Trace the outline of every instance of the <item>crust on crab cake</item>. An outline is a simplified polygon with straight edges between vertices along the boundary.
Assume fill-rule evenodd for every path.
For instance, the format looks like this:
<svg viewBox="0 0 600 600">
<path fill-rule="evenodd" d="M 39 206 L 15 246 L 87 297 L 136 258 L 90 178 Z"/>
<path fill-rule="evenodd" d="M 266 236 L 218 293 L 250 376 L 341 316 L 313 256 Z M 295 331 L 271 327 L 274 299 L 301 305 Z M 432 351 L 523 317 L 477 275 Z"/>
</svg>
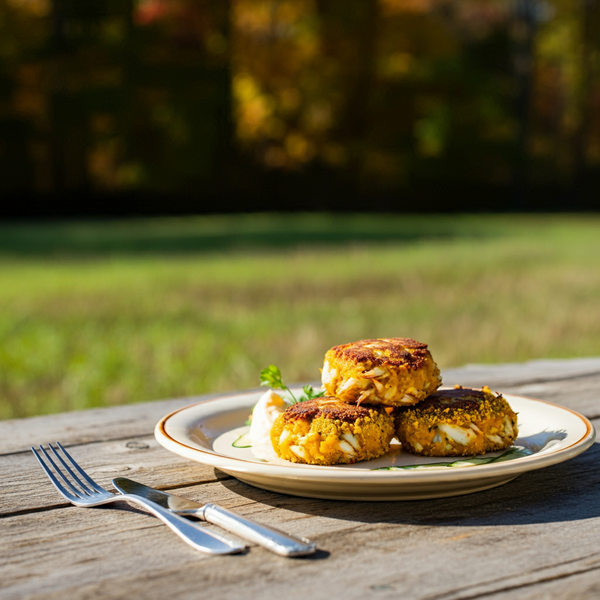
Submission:
<svg viewBox="0 0 600 600">
<path fill-rule="evenodd" d="M 275 451 L 279 457 L 292 462 L 319 465 L 330 465 L 355 462 L 374 459 L 386 453 L 394 436 L 394 420 L 382 407 L 350 405 L 332 397 L 322 397 L 292 405 L 276 418 L 271 431 L 271 440 Z"/>
<path fill-rule="evenodd" d="M 328 394 L 335 396 L 344 402 L 355 403 L 382 404 L 388 406 L 404 406 L 416 404 L 437 390 L 442 381 L 439 369 L 433 359 L 426 344 L 407 338 L 383 338 L 364 340 L 334 347 L 326 353 L 322 373 L 322 382 Z"/>
<path fill-rule="evenodd" d="M 414 454 L 430 456 L 457 456 L 474 455 L 504 449 L 510 446 L 518 435 L 517 416 L 501 394 L 495 394 L 487 386 L 480 390 L 458 387 L 454 389 L 440 390 L 416 406 L 399 410 L 396 416 L 396 432 L 403 448 Z"/>
</svg>

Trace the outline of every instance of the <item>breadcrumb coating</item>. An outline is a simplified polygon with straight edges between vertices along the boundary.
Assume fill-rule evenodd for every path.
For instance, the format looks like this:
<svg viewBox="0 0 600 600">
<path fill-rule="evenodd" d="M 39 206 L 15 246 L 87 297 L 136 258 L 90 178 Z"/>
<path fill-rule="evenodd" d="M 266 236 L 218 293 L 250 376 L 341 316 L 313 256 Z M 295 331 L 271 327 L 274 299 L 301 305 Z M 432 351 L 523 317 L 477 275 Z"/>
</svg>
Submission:
<svg viewBox="0 0 600 600">
<path fill-rule="evenodd" d="M 271 430 L 271 440 L 275 451 L 279 457 L 297 463 L 321 465 L 330 465 L 355 462 L 377 458 L 388 451 L 394 434 L 394 419 L 383 408 L 363 405 L 358 406 L 340 402 L 337 398 L 322 397 L 292 405 L 277 418 Z"/>
<path fill-rule="evenodd" d="M 326 353 L 322 373 L 322 382 L 328 394 L 348 403 L 359 403 L 380 404 L 388 406 L 404 406 L 416 404 L 437 390 L 442 381 L 439 370 L 426 345 L 409 338 L 383 338 L 364 340 L 334 347 Z"/>
<path fill-rule="evenodd" d="M 433 456 L 459 456 L 474 455 L 504 449 L 511 445 L 518 435 L 517 417 L 506 400 L 499 394 L 494 394 L 487 386 L 480 390 L 464 388 L 458 386 L 454 389 L 438 391 L 416 406 L 399 410 L 396 416 L 396 432 L 403 448 L 414 454 Z"/>
</svg>

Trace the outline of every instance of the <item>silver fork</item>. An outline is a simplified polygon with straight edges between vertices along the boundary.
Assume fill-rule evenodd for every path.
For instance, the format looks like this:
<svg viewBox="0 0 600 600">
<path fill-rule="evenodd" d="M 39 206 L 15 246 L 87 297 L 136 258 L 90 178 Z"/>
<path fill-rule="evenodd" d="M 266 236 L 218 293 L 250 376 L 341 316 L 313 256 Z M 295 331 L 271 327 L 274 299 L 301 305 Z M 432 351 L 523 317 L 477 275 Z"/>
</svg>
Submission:
<svg viewBox="0 0 600 600">
<path fill-rule="evenodd" d="M 142 497 L 131 494 L 114 494 L 99 486 L 75 461 L 59 442 L 55 443 L 71 465 L 67 464 L 61 453 L 50 444 L 48 445 L 54 456 L 62 466 L 62 470 L 42 445 L 39 446 L 40 453 L 33 446 L 31 449 L 45 472 L 55 487 L 63 497 L 76 506 L 81 507 L 94 507 L 113 502 L 124 501 L 142 506 L 164 522 L 180 537 L 195 549 L 212 554 L 229 554 L 243 551 L 247 546 L 230 540 L 196 525 L 188 520 L 172 513 L 159 505 Z M 55 473 L 48 466 L 51 465 Z"/>
</svg>

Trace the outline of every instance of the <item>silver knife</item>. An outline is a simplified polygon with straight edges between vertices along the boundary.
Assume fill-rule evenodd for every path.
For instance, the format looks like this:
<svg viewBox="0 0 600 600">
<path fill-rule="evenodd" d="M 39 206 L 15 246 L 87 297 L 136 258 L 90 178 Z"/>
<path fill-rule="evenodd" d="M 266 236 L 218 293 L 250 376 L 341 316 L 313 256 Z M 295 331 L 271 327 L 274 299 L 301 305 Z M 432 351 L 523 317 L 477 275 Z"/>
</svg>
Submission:
<svg viewBox="0 0 600 600">
<path fill-rule="evenodd" d="M 203 504 L 168 493 L 154 489 L 126 478 L 115 478 L 112 482 L 114 487 L 121 492 L 144 497 L 181 516 L 192 516 L 219 526 L 247 540 L 258 544 L 281 556 L 291 557 L 308 555 L 316 552 L 316 544 L 305 538 L 299 539 L 288 535 L 276 529 L 252 521 L 214 504 Z"/>
</svg>

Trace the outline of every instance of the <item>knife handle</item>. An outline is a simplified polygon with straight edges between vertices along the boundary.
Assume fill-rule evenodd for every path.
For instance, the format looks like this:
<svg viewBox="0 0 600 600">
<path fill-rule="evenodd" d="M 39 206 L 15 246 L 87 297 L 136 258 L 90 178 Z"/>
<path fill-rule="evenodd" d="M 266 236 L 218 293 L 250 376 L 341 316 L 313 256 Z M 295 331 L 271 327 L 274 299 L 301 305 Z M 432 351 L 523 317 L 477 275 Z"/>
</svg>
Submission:
<svg viewBox="0 0 600 600">
<path fill-rule="evenodd" d="M 302 556 L 314 553 L 317 545 L 304 538 L 300 539 L 288 535 L 276 529 L 260 524 L 236 514 L 222 507 L 212 504 L 208 504 L 203 507 L 203 516 L 205 520 L 221 527 L 245 539 L 256 543 L 279 555 L 289 557 Z"/>
<path fill-rule="evenodd" d="M 245 545 L 236 543 L 210 531 L 208 531 L 195 525 L 188 520 L 175 514 L 152 501 L 140 496 L 132 494 L 122 494 L 114 497 L 118 500 L 123 500 L 137 504 L 145 508 L 161 520 L 174 532 L 187 543 L 194 548 L 203 552 L 211 554 L 229 554 L 241 552 L 245 549 Z"/>
</svg>

